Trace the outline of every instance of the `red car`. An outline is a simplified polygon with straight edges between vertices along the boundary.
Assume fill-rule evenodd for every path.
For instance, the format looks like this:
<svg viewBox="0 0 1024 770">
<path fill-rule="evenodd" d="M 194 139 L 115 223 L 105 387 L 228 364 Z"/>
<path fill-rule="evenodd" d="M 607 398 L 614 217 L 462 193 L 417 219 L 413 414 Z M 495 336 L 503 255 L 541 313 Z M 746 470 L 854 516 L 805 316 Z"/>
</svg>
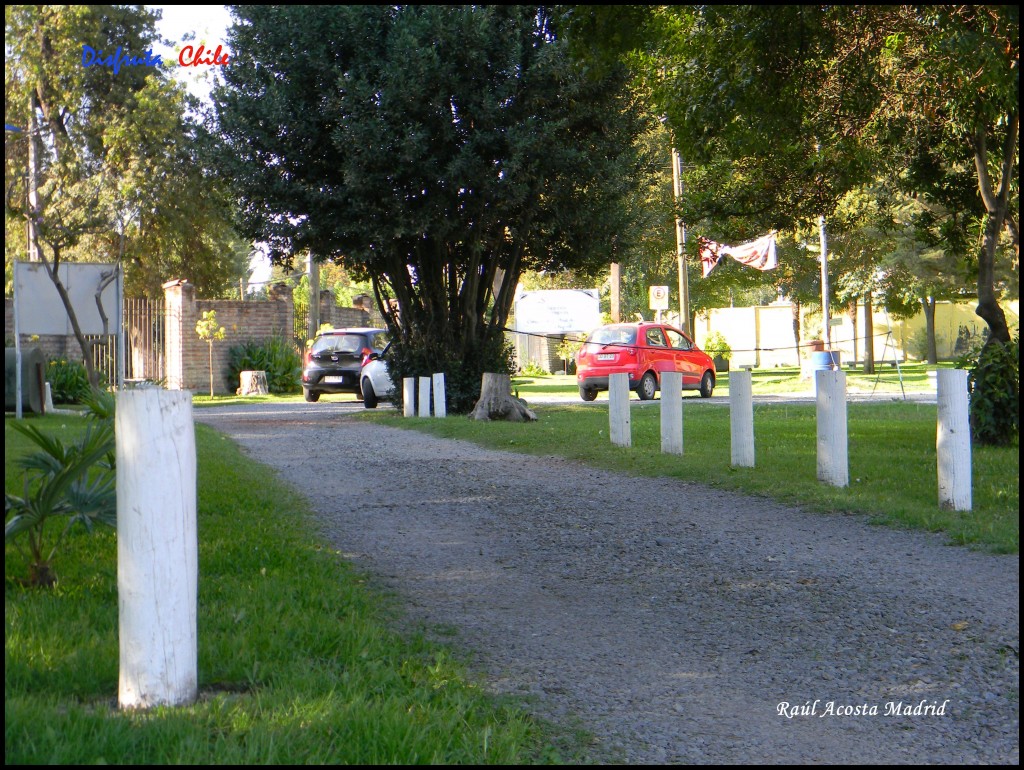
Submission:
<svg viewBox="0 0 1024 770">
<path fill-rule="evenodd" d="M 581 398 L 585 401 L 593 401 L 599 391 L 608 390 L 609 374 L 624 372 L 628 374 L 630 389 L 635 390 L 641 400 L 652 400 L 660 387 L 662 372 L 677 371 L 682 374 L 682 386 L 684 390 L 699 390 L 702 398 L 711 397 L 716 381 L 716 373 L 712 358 L 698 348 L 685 333 L 667 324 L 648 322 L 606 325 L 592 332 L 576 357 L 578 386 Z"/>
</svg>

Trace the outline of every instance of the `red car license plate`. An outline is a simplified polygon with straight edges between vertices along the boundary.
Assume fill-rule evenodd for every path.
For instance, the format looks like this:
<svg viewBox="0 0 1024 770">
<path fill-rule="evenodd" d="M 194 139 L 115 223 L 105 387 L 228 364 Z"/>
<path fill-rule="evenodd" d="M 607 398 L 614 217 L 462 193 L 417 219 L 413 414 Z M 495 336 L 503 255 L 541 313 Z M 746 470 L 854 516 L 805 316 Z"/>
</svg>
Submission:
<svg viewBox="0 0 1024 770">
<path fill-rule="evenodd" d="M 615 359 L 615 354 L 599 354 L 597 357 L 598 360 L 603 361 L 611 361 Z"/>
</svg>

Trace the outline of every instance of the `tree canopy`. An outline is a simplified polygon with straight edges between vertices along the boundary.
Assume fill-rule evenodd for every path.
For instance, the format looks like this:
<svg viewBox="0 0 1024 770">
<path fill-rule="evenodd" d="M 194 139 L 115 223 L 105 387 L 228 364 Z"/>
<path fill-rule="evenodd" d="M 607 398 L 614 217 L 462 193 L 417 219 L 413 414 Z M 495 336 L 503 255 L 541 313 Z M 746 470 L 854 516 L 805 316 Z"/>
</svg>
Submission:
<svg viewBox="0 0 1024 770">
<path fill-rule="evenodd" d="M 286 261 L 304 250 L 370 278 L 395 340 L 394 371 L 399 376 L 445 371 L 453 410 L 471 409 L 483 370 L 505 371 L 502 333 L 522 270 L 590 269 L 612 261 L 631 234 L 630 209 L 620 204 L 635 186 L 641 167 L 634 139 L 643 126 L 639 104 L 619 67 L 598 78 L 585 77 L 566 54 L 561 18 L 547 6 L 329 6 L 311 14 L 303 8 L 240 6 L 231 35 L 232 46 L 249 53 L 225 72 L 226 86 L 215 93 L 220 126 L 228 149 L 224 162 L 242 198 L 246 235 L 267 242 L 276 261 Z"/>
<path fill-rule="evenodd" d="M 189 98 L 157 58 L 146 58 L 157 39 L 157 13 L 140 6 L 8 6 L 5 10 L 5 40 L 8 51 L 5 72 L 5 121 L 23 130 L 7 135 L 5 159 L 7 230 L 6 259 L 25 258 L 25 219 L 35 217 L 41 255 L 48 260 L 123 261 L 129 293 L 159 295 L 161 283 L 171 278 L 187 278 L 209 297 L 233 285 L 247 266 L 248 246 L 240 242 L 232 226 L 233 203 L 204 160 L 205 137 L 200 127 L 188 118 Z M 138 62 L 116 67 L 95 63 L 85 66 L 89 49 L 111 56 L 116 51 Z M 34 169 L 30 169 L 30 138 L 35 140 Z M 29 191 L 31 176 L 37 189 Z"/>
</svg>

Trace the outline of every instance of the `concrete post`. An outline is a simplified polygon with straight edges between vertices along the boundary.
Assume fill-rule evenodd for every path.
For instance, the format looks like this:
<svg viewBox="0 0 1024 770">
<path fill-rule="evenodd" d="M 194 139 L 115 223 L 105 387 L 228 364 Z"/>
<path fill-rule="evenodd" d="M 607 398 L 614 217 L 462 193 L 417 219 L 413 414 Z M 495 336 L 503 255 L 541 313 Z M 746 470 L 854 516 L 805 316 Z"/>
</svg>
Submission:
<svg viewBox="0 0 1024 770">
<path fill-rule="evenodd" d="M 418 394 L 418 417 L 430 417 L 431 405 L 430 401 L 431 389 L 431 377 L 419 377 Z"/>
<path fill-rule="evenodd" d="M 442 418 L 446 417 L 446 403 L 445 382 L 444 373 L 435 373 L 432 378 L 433 388 L 434 417 Z"/>
<path fill-rule="evenodd" d="M 753 421 L 752 374 L 749 370 L 731 372 L 729 379 L 730 403 L 731 461 L 733 466 L 744 467 L 755 467 L 755 451 Z"/>
<path fill-rule="evenodd" d="M 407 377 L 403 379 L 403 416 L 410 417 L 416 416 L 416 379 L 412 377 Z"/>
<path fill-rule="evenodd" d="M 660 400 L 661 416 L 661 452 L 666 453 L 683 455 L 683 413 L 682 390 L 682 374 L 678 372 L 663 372 L 661 376 L 661 396 Z"/>
<path fill-rule="evenodd" d="M 817 415 L 817 480 L 839 487 L 846 487 L 849 483 L 846 394 L 846 374 L 840 370 L 820 370 L 815 372 Z"/>
<path fill-rule="evenodd" d="M 120 674 L 119 679 L 119 703 L 122 708 L 147 708 L 160 705 L 182 705 L 197 698 L 197 509 L 195 437 L 190 392 L 146 388 L 118 392 L 115 422 L 116 439 L 117 527 Z"/>
<path fill-rule="evenodd" d="M 937 370 L 937 463 L 939 504 L 942 509 L 969 511 L 972 507 L 972 466 L 969 416 L 968 371 L 958 370 Z"/>
<path fill-rule="evenodd" d="M 616 445 L 627 447 L 631 446 L 631 430 L 628 377 L 627 373 L 614 373 L 609 376 L 609 430 L 611 442 Z"/>
</svg>

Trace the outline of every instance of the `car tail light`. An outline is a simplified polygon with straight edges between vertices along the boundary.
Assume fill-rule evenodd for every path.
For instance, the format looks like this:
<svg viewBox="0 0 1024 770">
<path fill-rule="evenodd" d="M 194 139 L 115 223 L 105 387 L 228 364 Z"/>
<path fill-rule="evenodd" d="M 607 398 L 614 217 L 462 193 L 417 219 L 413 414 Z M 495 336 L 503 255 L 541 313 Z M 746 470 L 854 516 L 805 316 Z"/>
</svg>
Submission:
<svg viewBox="0 0 1024 770">
<path fill-rule="evenodd" d="M 361 351 L 361 355 L 362 357 L 361 362 L 361 366 L 364 366 L 368 363 L 373 352 L 373 350 L 365 346 Z"/>
</svg>

